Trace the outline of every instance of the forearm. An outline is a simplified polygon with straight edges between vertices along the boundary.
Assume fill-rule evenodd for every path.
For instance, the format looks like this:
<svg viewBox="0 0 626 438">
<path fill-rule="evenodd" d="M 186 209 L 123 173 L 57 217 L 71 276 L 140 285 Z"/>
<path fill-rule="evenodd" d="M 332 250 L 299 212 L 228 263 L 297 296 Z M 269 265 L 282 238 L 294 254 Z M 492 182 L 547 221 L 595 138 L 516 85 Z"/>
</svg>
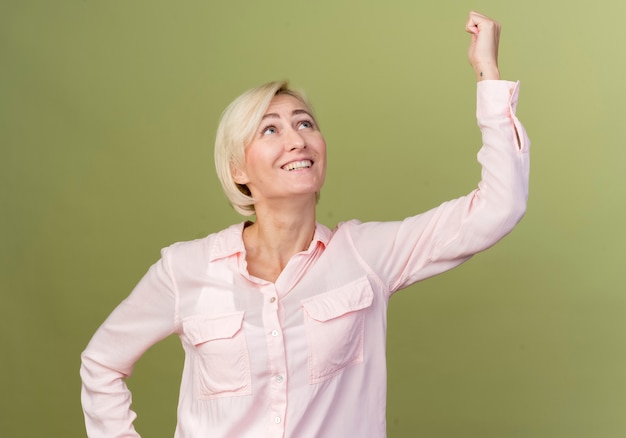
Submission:
<svg viewBox="0 0 626 438">
<path fill-rule="evenodd" d="M 139 437 L 132 425 L 136 415 L 130 408 L 131 402 L 131 395 L 124 380 L 131 375 L 134 365 L 147 349 L 176 330 L 176 313 L 177 293 L 166 262 L 162 259 L 153 266 L 139 283 L 130 296 L 117 307 L 100 327 L 81 356 L 82 363 L 81 368 L 82 388 L 81 397 L 88 437 Z"/>
<path fill-rule="evenodd" d="M 515 115 L 519 84 L 506 81 L 489 81 L 479 83 L 477 87 L 477 121 L 482 133 L 482 147 L 478 154 L 478 160 L 482 166 L 481 179 L 477 190 L 472 193 L 470 208 L 468 212 L 467 225 L 474 228 L 472 235 L 483 238 L 485 247 L 490 246 L 509 232 L 525 213 L 528 190 L 529 158 L 529 141 L 523 126 Z"/>
<path fill-rule="evenodd" d="M 80 373 L 82 381 L 81 398 L 85 420 L 86 433 L 89 438 L 99 438 L 126 437 L 131 438 L 139 437 L 133 426 L 136 415 L 131 409 L 131 394 L 124 381 L 125 375 L 98 362 L 86 351 L 82 356 L 82 363 Z"/>
</svg>

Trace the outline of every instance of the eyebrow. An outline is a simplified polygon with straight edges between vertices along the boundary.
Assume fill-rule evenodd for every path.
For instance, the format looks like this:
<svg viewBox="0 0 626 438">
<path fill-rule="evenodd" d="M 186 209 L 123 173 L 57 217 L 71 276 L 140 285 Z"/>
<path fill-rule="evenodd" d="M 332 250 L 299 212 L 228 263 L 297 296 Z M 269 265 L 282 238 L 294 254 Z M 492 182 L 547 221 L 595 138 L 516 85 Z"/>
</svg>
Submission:
<svg viewBox="0 0 626 438">
<path fill-rule="evenodd" d="M 315 120 L 313 116 L 307 111 L 303 109 L 297 109 L 293 111 L 292 112 L 292 116 L 296 115 L 305 114 L 312 118 L 311 119 Z M 267 118 L 280 118 L 279 114 L 275 113 L 268 113 L 264 115 L 263 116 L 261 120 L 263 120 Z"/>
</svg>

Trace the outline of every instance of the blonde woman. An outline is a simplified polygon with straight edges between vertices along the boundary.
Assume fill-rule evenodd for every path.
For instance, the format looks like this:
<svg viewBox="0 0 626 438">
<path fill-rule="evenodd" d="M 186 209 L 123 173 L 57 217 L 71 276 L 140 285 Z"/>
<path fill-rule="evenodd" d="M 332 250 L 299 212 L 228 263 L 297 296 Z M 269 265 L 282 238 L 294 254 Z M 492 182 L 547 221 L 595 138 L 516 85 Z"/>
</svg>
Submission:
<svg viewBox="0 0 626 438">
<path fill-rule="evenodd" d="M 385 349 L 388 300 L 393 293 L 418 281 L 453 268 L 493 244 L 510 232 L 526 211 L 529 139 L 515 115 L 518 84 L 500 80 L 497 59 L 500 25 L 485 16 L 471 12 L 466 27 L 472 38 L 468 55 L 478 81 L 477 115 L 484 142 L 478 158 L 484 169 L 477 190 L 424 213 L 395 222 L 362 223 L 354 219 L 331 230 L 316 222 L 316 203 L 326 174 L 326 144 L 306 97 L 278 81 L 245 92 L 226 109 L 220 122 L 215 147 L 216 166 L 223 188 L 234 208 L 244 215 L 254 215 L 256 220 L 240 223 L 202 239 L 168 246 L 131 294 L 100 327 L 82 355 L 82 400 L 89 437 L 136 437 L 130 394 L 125 384 L 135 362 L 151 346 L 174 332 L 180 337 L 185 353 L 175 437 L 211 437 L 380 438 L 385 436 L 386 376 Z"/>
</svg>

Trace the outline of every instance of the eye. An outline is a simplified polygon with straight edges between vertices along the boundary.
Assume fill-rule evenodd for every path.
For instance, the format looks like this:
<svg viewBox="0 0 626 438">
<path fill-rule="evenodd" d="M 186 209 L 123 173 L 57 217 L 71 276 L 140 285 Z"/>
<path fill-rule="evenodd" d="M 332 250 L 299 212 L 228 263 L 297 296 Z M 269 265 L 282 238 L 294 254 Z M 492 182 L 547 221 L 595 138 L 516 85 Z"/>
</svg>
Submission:
<svg viewBox="0 0 626 438">
<path fill-rule="evenodd" d="M 314 125 L 313 125 L 312 121 L 306 120 L 302 121 L 298 124 L 298 129 L 302 129 L 313 128 Z"/>
<path fill-rule="evenodd" d="M 265 127 L 261 130 L 263 136 L 264 135 L 269 135 L 276 134 L 277 132 L 277 128 L 274 126 L 270 125 Z"/>
</svg>

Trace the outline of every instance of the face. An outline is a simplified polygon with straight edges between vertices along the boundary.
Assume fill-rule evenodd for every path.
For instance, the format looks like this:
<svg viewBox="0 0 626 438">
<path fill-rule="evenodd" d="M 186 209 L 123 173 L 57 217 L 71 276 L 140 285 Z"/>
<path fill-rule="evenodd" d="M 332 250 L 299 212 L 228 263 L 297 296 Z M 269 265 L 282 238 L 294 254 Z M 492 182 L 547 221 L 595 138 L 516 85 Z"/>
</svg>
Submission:
<svg viewBox="0 0 626 438">
<path fill-rule="evenodd" d="M 315 194 L 320 191 L 325 178 L 326 168 L 326 148 L 325 141 L 309 109 L 295 97 L 288 95 L 278 95 L 273 98 L 251 142 L 245 149 L 245 169 L 233 170 L 235 183 L 247 185 L 257 203 L 266 200 L 299 196 L 315 198 Z"/>
</svg>

